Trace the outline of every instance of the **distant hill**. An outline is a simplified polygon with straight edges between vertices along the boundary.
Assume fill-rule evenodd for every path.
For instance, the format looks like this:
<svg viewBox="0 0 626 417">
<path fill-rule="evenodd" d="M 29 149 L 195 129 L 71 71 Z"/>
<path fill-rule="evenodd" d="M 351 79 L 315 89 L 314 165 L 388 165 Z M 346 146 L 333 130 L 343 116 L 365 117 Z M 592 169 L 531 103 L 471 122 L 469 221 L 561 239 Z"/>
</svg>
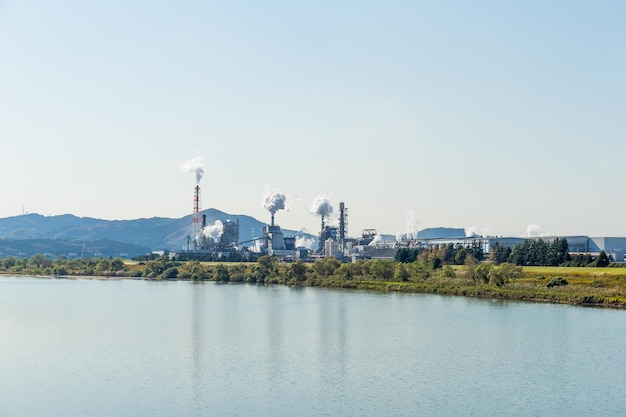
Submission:
<svg viewBox="0 0 626 417">
<path fill-rule="evenodd" d="M 43 254 L 47 256 L 55 258 L 62 255 L 68 258 L 115 257 L 129 258 L 150 253 L 150 249 L 145 247 L 127 243 L 103 239 L 94 241 L 80 241 L 49 239 L 0 239 L 0 257 L 4 258 L 11 256 L 19 258 L 26 257 L 30 257 L 35 254 Z"/>
<path fill-rule="evenodd" d="M 450 238 L 461 238 L 466 237 L 465 229 L 461 228 L 453 228 L 438 227 L 434 228 L 427 228 L 422 230 L 417 233 L 417 238 L 422 239 Z"/>
<path fill-rule="evenodd" d="M 28 214 L 0 219 L 0 256 L 31 256 L 35 253 L 47 253 L 53 256 L 83 253 L 87 256 L 119 256 L 126 253 L 130 257 L 148 253 L 155 250 L 163 250 L 178 251 L 186 247 L 191 230 L 192 219 L 191 215 L 176 219 L 156 217 L 131 220 L 104 220 L 86 217 L 79 217 L 69 214 L 54 216 L 45 216 L 38 214 Z M 246 215 L 233 215 L 212 208 L 200 212 L 200 219 L 205 214 L 207 225 L 212 225 L 218 220 L 223 223 L 239 221 L 240 242 L 250 241 L 263 235 L 263 229 L 266 224 Z M 418 232 L 418 238 L 424 239 L 465 237 L 465 229 L 438 227 L 425 229 Z M 312 240 L 316 248 L 317 235 L 304 234 L 291 230 L 282 230 L 286 236 L 302 236 Z M 384 235 L 389 240 L 394 240 L 396 236 Z"/>
<path fill-rule="evenodd" d="M 97 242 L 115 242 L 135 245 L 135 247 L 123 249 L 121 245 L 118 253 L 130 253 L 145 249 L 144 253 L 154 250 L 179 250 L 185 247 L 191 230 L 192 219 L 191 215 L 176 219 L 155 217 L 132 220 L 104 220 L 85 217 L 79 217 L 69 214 L 54 216 L 45 216 L 38 214 L 29 214 L 0 219 L 0 253 L 30 253 L 22 241 L 27 240 L 40 241 L 34 245 L 42 246 L 38 253 L 50 252 L 55 254 L 68 253 L 68 248 L 61 250 L 62 245 L 70 245 L 72 252 L 80 251 L 74 246 L 78 243 L 81 250 L 84 242 L 97 246 Z M 208 225 L 214 224 L 219 219 L 222 223 L 239 220 L 240 241 L 248 241 L 262 236 L 265 224 L 249 216 L 228 214 L 216 209 L 208 209 L 200 212 L 200 219 L 204 214 Z M 297 235 L 297 231 L 283 230 L 286 236 Z M 43 244 L 44 240 L 55 241 Z M 60 250 L 54 250 L 53 246 L 58 246 Z M 305 235 L 310 238 L 315 236 Z M 17 248 L 21 245 L 22 249 Z"/>
</svg>

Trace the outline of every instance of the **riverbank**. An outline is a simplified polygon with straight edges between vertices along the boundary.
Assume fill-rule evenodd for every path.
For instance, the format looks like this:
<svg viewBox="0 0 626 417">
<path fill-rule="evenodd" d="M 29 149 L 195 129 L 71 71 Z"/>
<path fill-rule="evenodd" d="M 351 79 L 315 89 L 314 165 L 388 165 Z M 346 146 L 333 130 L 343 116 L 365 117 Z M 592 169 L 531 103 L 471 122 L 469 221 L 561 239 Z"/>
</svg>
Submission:
<svg viewBox="0 0 626 417">
<path fill-rule="evenodd" d="M 426 282 L 388 282 L 355 280 L 351 281 L 344 281 L 329 279 L 319 282 L 319 287 L 340 288 L 387 292 L 399 292 L 432 294 L 481 298 L 565 304 L 593 307 L 601 307 L 626 309 L 626 297 L 623 291 L 618 288 L 609 288 L 601 289 L 578 286 L 571 286 L 555 288 L 549 288 L 539 285 L 534 285 L 523 281 L 511 283 L 501 287 L 485 284 L 474 284 L 465 280 L 452 278 L 444 280 L 436 279 Z"/>
<path fill-rule="evenodd" d="M 164 258 L 144 263 L 130 262 L 122 264 L 117 271 L 101 268 L 103 260 L 73 264 L 68 262 L 53 268 L 25 268 L 20 270 L 0 271 L 0 274 L 37 276 L 45 278 L 108 280 L 149 280 L 214 281 L 224 283 L 246 283 L 320 287 L 389 292 L 404 292 L 555 303 L 597 307 L 626 308 L 626 268 L 525 267 L 496 266 L 486 263 L 473 266 L 447 266 L 437 269 L 426 263 L 403 264 L 387 261 L 360 261 L 354 264 L 342 264 L 331 258 L 309 264 L 298 261 L 293 263 L 280 263 L 266 256 L 255 263 L 216 263 L 174 262 Z"/>
</svg>

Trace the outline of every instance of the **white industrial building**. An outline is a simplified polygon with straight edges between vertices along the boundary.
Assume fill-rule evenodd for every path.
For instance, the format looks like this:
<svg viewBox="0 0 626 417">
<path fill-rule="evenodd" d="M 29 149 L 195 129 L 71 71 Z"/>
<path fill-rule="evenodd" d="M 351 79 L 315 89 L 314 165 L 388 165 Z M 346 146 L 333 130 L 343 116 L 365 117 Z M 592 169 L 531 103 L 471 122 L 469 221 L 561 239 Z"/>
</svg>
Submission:
<svg viewBox="0 0 626 417">
<path fill-rule="evenodd" d="M 489 254 L 496 243 L 510 248 L 520 245 L 529 240 L 543 240 L 550 243 L 557 238 L 567 240 L 570 254 L 590 253 L 596 255 L 603 251 L 615 262 L 624 263 L 624 251 L 626 247 L 626 237 L 599 237 L 577 236 L 549 236 L 525 238 L 517 237 L 483 237 L 436 238 L 404 240 L 400 242 L 383 242 L 370 246 L 363 247 L 362 254 L 369 258 L 392 259 L 396 255 L 391 251 L 392 247 L 396 251 L 403 247 L 415 248 L 424 247 L 442 248 L 448 244 L 459 245 L 470 247 L 476 244 L 480 245 L 485 255 Z"/>
</svg>

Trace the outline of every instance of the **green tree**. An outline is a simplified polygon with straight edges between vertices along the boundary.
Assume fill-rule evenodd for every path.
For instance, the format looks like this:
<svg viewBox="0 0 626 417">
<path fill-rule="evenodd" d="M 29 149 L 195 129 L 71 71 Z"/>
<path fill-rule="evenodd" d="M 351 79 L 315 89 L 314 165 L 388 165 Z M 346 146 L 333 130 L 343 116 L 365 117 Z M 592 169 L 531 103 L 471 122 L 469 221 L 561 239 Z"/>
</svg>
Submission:
<svg viewBox="0 0 626 417">
<path fill-rule="evenodd" d="M 441 276 L 445 278 L 455 278 L 456 276 L 456 274 L 455 269 L 448 265 L 445 265 L 441 272 Z"/>
<path fill-rule="evenodd" d="M 403 282 L 408 281 L 410 275 L 405 264 L 401 263 L 397 263 L 395 267 L 394 280 L 399 282 Z"/>
<path fill-rule="evenodd" d="M 443 264 L 442 260 L 438 257 L 434 257 L 432 260 L 433 269 L 438 269 L 442 268 Z"/>
<path fill-rule="evenodd" d="M 454 264 L 457 265 L 463 265 L 465 262 L 465 260 L 468 255 L 472 256 L 468 250 L 464 247 L 459 247 L 456 251 L 454 258 Z"/>
<path fill-rule="evenodd" d="M 119 258 L 114 258 L 110 263 L 110 270 L 115 271 L 119 271 L 124 269 L 125 265 L 123 260 Z"/>
<path fill-rule="evenodd" d="M 476 267 L 474 271 L 474 279 L 476 282 L 483 283 L 488 283 L 490 278 L 489 279 L 489 274 L 490 270 L 495 266 L 492 264 L 486 263 L 482 263 Z"/>
<path fill-rule="evenodd" d="M 233 282 L 241 282 L 245 280 L 246 274 L 247 269 L 246 266 L 240 263 L 240 264 L 231 267 L 230 270 L 230 281 Z"/>
<path fill-rule="evenodd" d="M 33 267 L 37 269 L 52 267 L 52 261 L 44 256 L 43 254 L 34 254 L 30 259 L 29 264 Z"/>
<path fill-rule="evenodd" d="M 513 264 L 508 263 L 504 263 L 499 266 L 499 267 L 503 275 L 507 281 L 512 279 L 521 278 L 523 275 L 523 271 L 522 267 L 513 265 Z"/>
<path fill-rule="evenodd" d="M 276 258 L 270 256 L 264 255 L 259 257 L 256 264 L 254 268 L 254 280 L 258 282 L 264 282 L 268 278 L 275 276 L 277 273 L 277 262 Z"/>
<path fill-rule="evenodd" d="M 385 260 L 375 260 L 371 262 L 369 273 L 373 279 L 389 281 L 394 277 L 395 270 L 394 265 L 391 261 Z"/>
<path fill-rule="evenodd" d="M 476 266 L 478 262 L 474 258 L 473 256 L 467 256 L 465 260 L 464 265 L 466 266 L 465 270 L 464 275 L 466 279 L 474 281 L 475 279 L 475 272 Z"/>
<path fill-rule="evenodd" d="M 150 278 L 156 278 L 160 276 L 167 269 L 173 266 L 168 257 L 166 256 L 161 256 L 153 260 L 147 262 L 144 268 L 143 276 Z"/>
<path fill-rule="evenodd" d="M 454 263 L 455 256 L 456 252 L 456 250 L 453 244 L 449 243 L 445 245 L 444 250 L 443 259 L 443 263 L 447 265 Z"/>
<path fill-rule="evenodd" d="M 417 261 L 408 265 L 410 277 L 409 279 L 416 282 L 420 280 L 425 280 L 429 279 L 433 271 L 433 267 L 431 263 L 427 261 Z"/>
<path fill-rule="evenodd" d="M 484 251 L 480 241 L 475 239 L 469 249 L 470 254 L 478 261 L 482 260 L 484 256 Z"/>
<path fill-rule="evenodd" d="M 160 279 L 164 278 L 167 279 L 174 279 L 178 277 L 179 272 L 178 268 L 174 267 L 171 267 L 167 269 L 159 276 L 157 277 Z"/>
<path fill-rule="evenodd" d="M 344 263 L 336 270 L 335 275 L 340 277 L 344 280 L 352 280 L 355 276 L 359 276 L 361 272 L 361 268 L 355 263 Z"/>
<path fill-rule="evenodd" d="M 335 271 L 341 266 L 341 262 L 333 257 L 327 257 L 327 258 L 316 260 L 313 264 L 313 269 L 319 277 L 328 277 L 334 275 Z"/>
<path fill-rule="evenodd" d="M 491 249 L 489 256 L 490 260 L 496 265 L 498 265 L 505 262 L 509 262 L 509 258 L 511 255 L 511 248 L 498 242 L 496 242 Z"/>
<path fill-rule="evenodd" d="M 610 264 L 610 260 L 605 251 L 603 250 L 602 250 L 599 255 L 595 262 L 595 266 L 600 267 L 605 267 L 609 265 Z"/>
<path fill-rule="evenodd" d="M 96 274 L 100 275 L 104 273 L 108 273 L 111 269 L 110 263 L 109 259 L 101 258 L 96 265 L 95 270 Z"/>
<path fill-rule="evenodd" d="M 228 282 L 230 279 L 230 274 L 227 268 L 222 264 L 218 264 L 216 267 L 215 275 L 216 279 L 216 281 L 221 282 Z"/>
<path fill-rule="evenodd" d="M 190 279 L 193 281 L 208 280 L 210 277 L 209 273 L 205 267 L 201 265 L 198 261 L 192 261 L 188 264 Z"/>
<path fill-rule="evenodd" d="M 67 275 L 68 273 L 67 269 L 62 265 L 58 265 L 53 268 L 53 274 L 56 276 L 60 276 Z"/>
<path fill-rule="evenodd" d="M 522 268 L 508 263 L 504 263 L 499 266 L 495 266 L 489 269 L 489 271 L 487 275 L 489 284 L 495 285 L 500 287 L 508 283 L 511 279 L 518 278 L 522 276 Z"/>
<path fill-rule="evenodd" d="M 287 270 L 287 274 L 288 278 L 293 279 L 297 282 L 301 282 L 305 281 L 307 277 L 307 273 L 308 269 L 306 264 L 302 260 L 298 259 L 290 265 Z"/>
<path fill-rule="evenodd" d="M 500 267 L 496 266 L 492 268 L 491 268 L 488 273 L 488 280 L 489 284 L 499 286 L 503 286 L 506 282 L 506 278 L 503 273 L 503 272 Z"/>
<path fill-rule="evenodd" d="M 13 268 L 17 262 L 17 260 L 16 258 L 12 256 L 8 256 L 4 261 L 4 267 L 8 270 Z"/>
</svg>

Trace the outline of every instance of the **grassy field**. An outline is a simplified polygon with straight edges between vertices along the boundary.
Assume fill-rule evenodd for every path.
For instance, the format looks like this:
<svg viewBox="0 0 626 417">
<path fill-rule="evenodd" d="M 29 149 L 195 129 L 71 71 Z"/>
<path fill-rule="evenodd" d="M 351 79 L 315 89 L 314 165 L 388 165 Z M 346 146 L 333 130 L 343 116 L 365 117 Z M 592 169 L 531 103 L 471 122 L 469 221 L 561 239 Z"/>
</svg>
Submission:
<svg viewBox="0 0 626 417">
<path fill-rule="evenodd" d="M 626 308 L 626 269 L 620 268 L 523 267 L 523 277 L 513 279 L 501 286 L 473 282 L 463 278 L 464 267 L 456 267 L 456 278 L 433 277 L 421 281 L 400 282 L 361 280 L 357 279 L 348 282 L 335 279 L 325 279 L 321 286 L 350 288 L 383 291 L 412 292 L 485 298 L 497 298 L 526 301 L 559 303 L 599 307 Z M 552 280 L 559 277 L 567 280 L 568 285 L 550 288 L 546 285 Z"/>
<path fill-rule="evenodd" d="M 539 281 L 548 280 L 559 277 L 565 278 L 571 285 L 576 285 L 596 287 L 620 287 L 626 290 L 626 268 L 614 268 L 608 267 L 604 268 L 584 267 L 524 267 L 524 278 L 520 279 L 522 281 Z"/>
</svg>

